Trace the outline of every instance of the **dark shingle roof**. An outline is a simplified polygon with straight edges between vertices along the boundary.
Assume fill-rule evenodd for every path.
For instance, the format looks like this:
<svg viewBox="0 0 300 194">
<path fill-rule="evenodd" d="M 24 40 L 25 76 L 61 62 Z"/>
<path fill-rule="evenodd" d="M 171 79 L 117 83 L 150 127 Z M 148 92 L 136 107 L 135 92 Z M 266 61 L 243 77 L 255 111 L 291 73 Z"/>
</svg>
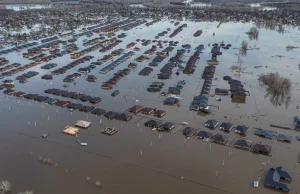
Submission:
<svg viewBox="0 0 300 194">
<path fill-rule="evenodd" d="M 154 116 L 162 116 L 167 113 L 165 112 L 167 111 L 161 110 L 157 110 L 154 112 Z"/>
<path fill-rule="evenodd" d="M 200 138 L 204 138 L 209 139 L 213 137 L 213 133 L 205 131 L 199 131 L 196 135 L 196 137 Z"/>
<path fill-rule="evenodd" d="M 248 140 L 242 139 L 237 139 L 235 143 L 234 142 L 234 146 L 239 148 L 246 149 L 250 149 L 252 144 L 252 142 Z"/>
<path fill-rule="evenodd" d="M 136 105 L 130 108 L 130 112 L 134 112 L 142 110 L 143 106 L 141 105 Z"/>
<path fill-rule="evenodd" d="M 242 134 L 246 134 L 249 129 L 247 126 L 243 125 L 238 125 L 235 130 L 236 133 Z"/>
<path fill-rule="evenodd" d="M 145 122 L 144 125 L 151 127 L 159 127 L 163 122 L 162 121 L 154 120 L 149 120 Z"/>
<path fill-rule="evenodd" d="M 110 111 L 104 114 L 106 115 L 104 115 L 106 118 L 111 120 L 115 118 L 118 114 L 117 112 Z"/>
<path fill-rule="evenodd" d="M 207 102 L 208 98 L 206 96 L 202 95 L 197 95 L 199 96 L 195 96 L 194 99 L 195 100 L 206 100 Z"/>
<path fill-rule="evenodd" d="M 212 137 L 213 141 L 217 143 L 226 144 L 228 140 L 229 139 L 225 136 L 218 133 L 219 134 L 217 134 Z"/>
<path fill-rule="evenodd" d="M 186 137 L 190 137 L 194 135 L 197 131 L 197 129 L 190 127 L 186 127 L 183 131 L 183 135 L 188 136 Z"/>
<path fill-rule="evenodd" d="M 218 125 L 218 121 L 214 120 L 208 120 L 205 124 L 205 126 L 210 128 L 214 128 Z"/>
<path fill-rule="evenodd" d="M 95 109 L 95 107 L 91 106 L 84 106 L 80 108 L 79 109 L 79 110 L 85 112 L 89 112 Z"/>
<path fill-rule="evenodd" d="M 114 118 L 121 121 L 128 121 L 132 119 L 132 116 L 124 113 L 120 113 L 122 114 L 119 114 Z"/>
<path fill-rule="evenodd" d="M 227 131 L 231 131 L 231 130 L 233 126 L 234 125 L 229 122 L 223 122 L 220 126 L 220 130 Z"/>
<path fill-rule="evenodd" d="M 258 153 L 264 154 L 268 155 L 271 151 L 271 149 L 272 147 L 268 145 L 265 145 L 257 143 L 257 144 L 254 145 L 252 149 L 253 152 Z"/>
<path fill-rule="evenodd" d="M 91 112 L 92 114 L 101 115 L 107 112 L 106 111 L 106 110 L 98 108 L 96 109 L 95 109 L 92 111 Z"/>
<path fill-rule="evenodd" d="M 67 108 L 72 109 L 78 109 L 82 107 L 84 105 L 81 104 L 75 103 L 71 103 L 67 105 Z"/>
<path fill-rule="evenodd" d="M 170 122 L 167 122 L 165 123 L 160 126 L 160 130 L 164 131 L 168 131 L 173 129 L 174 128 L 174 124 Z"/>
</svg>

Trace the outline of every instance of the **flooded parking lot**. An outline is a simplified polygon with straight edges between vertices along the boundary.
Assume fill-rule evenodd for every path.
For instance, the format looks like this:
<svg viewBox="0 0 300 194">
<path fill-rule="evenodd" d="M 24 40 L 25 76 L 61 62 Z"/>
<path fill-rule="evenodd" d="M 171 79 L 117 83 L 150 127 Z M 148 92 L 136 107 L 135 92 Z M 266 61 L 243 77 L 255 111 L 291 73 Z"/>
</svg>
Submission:
<svg viewBox="0 0 300 194">
<path fill-rule="evenodd" d="M 209 193 L 250 193 L 254 192 L 270 193 L 275 191 L 264 188 L 263 184 L 254 189 L 252 183 L 260 177 L 264 177 L 270 167 L 283 165 L 293 176 L 290 193 L 296 193 L 300 188 L 297 184 L 299 180 L 299 167 L 296 162 L 299 154 L 299 143 L 295 137 L 300 132 L 270 127 L 270 124 L 293 128 L 293 117 L 299 115 L 299 94 L 298 81 L 299 61 L 298 50 L 286 51 L 286 45 L 299 45 L 298 30 L 286 27 L 284 34 L 260 28 L 259 39 L 250 41 L 246 33 L 254 24 L 226 23 L 218 27 L 219 23 L 182 21 L 180 25 L 186 23 L 187 27 L 170 40 L 169 35 L 178 27 L 169 21 L 161 21 L 147 27 L 144 24 L 125 32 L 126 36 L 120 44 L 110 51 L 101 53 L 97 50 L 87 53 L 95 58 L 70 69 L 66 74 L 53 76 L 53 80 L 44 81 L 40 77 L 45 74 L 49 74 L 52 70 L 41 69 L 40 65 L 30 68 L 30 71 L 36 71 L 40 74 L 30 79 L 24 84 L 15 83 L 15 90 L 57 98 L 83 104 L 92 105 L 76 100 L 44 93 L 44 90 L 54 88 L 87 94 L 103 100 L 94 107 L 120 113 L 125 112 L 133 116 L 132 120 L 125 122 L 109 120 L 102 115 L 98 116 L 76 110 L 70 113 L 69 109 L 0 94 L 2 130 L 1 141 L 2 162 L 0 179 L 9 179 L 17 190 L 32 189 L 37 193 L 152 193 L 181 192 L 196 193 L 200 192 Z M 194 96 L 199 95 L 204 81 L 201 77 L 207 62 L 211 57 L 211 44 L 223 42 L 233 46 L 227 50 L 221 50 L 223 54 L 219 57 L 210 92 L 217 88 L 229 89 L 229 85 L 222 77 L 227 75 L 244 83 L 244 88 L 250 92 L 245 103 L 232 103 L 231 96 L 209 96 L 208 101 L 213 114 L 202 116 L 188 109 Z M 183 67 L 193 54 L 196 47 L 201 44 L 205 46 L 193 74 L 189 75 L 181 73 L 177 76 L 173 70 L 172 78 L 164 81 L 165 84 L 161 91 L 168 92 L 168 87 L 175 86 L 178 81 L 185 80 L 186 83 L 181 91 L 180 107 L 163 105 L 165 98 L 160 92 L 154 93 L 147 92 L 147 87 L 154 81 L 159 81 L 156 75 L 183 44 L 191 44 L 190 52 L 183 53 Z M 272 145 L 271 156 L 257 155 L 247 151 L 236 149 L 229 145 L 238 135 L 232 131 L 226 134 L 217 128 L 212 130 L 203 126 L 208 119 L 214 119 L 221 122 L 231 122 L 234 126 L 245 125 L 250 128 L 245 138 L 253 142 Z M 74 73 L 80 68 L 86 66 L 114 50 L 120 48 L 135 52 L 134 56 L 105 74 L 100 74 L 98 71 L 113 61 L 108 61 L 89 72 L 97 77 L 97 81 L 92 83 L 86 80 L 87 75 L 75 79 L 75 83 L 66 84 L 62 81 L 66 75 Z M 156 35 L 170 27 L 170 32 L 158 40 L 179 41 L 178 46 L 146 77 L 137 74 L 149 64 L 156 55 L 151 55 L 143 62 L 136 62 L 135 59 L 151 48 L 153 43 L 143 47 L 136 39 L 154 40 Z M 260 87 L 257 79 L 259 74 L 277 72 L 282 76 L 290 78 L 293 84 L 291 99 L 287 107 L 283 101 L 280 106 L 274 106 L 267 95 L 265 88 Z M 165 110 L 167 114 L 159 120 L 175 123 L 175 127 L 170 133 L 154 131 L 143 125 L 148 120 L 158 118 L 140 113 L 135 115 L 127 111 L 134 105 L 141 105 Z M 228 137 L 228 145 L 220 145 L 195 138 L 187 139 L 181 134 L 185 126 L 182 121 L 199 130 L 209 131 L 215 134 L 220 133 Z M 255 127 L 295 136 L 291 143 L 283 143 L 273 139 L 264 139 L 253 134 Z M 116 84 L 112 90 L 101 90 L 102 83 L 108 80 L 119 70 L 125 69 L 130 62 L 139 65 Z M 92 123 L 90 129 L 80 129 L 77 138 L 61 133 L 65 126 L 74 124 L 78 120 L 86 120 Z M 30 60 L 22 58 L 24 50 L 4 55 L 12 63 L 28 64 Z M 69 54 L 51 61 L 61 67 L 73 61 Z M 245 56 L 238 57 L 240 44 L 243 40 L 247 40 L 250 48 Z M 76 42 L 80 50 L 84 49 L 83 40 L 99 37 L 97 33 L 90 37 L 79 37 Z M 51 158 L 58 166 L 48 166 L 38 161 L 40 156 L 44 158 Z M 111 137 L 100 133 L 107 127 L 115 128 L 119 131 Z M 134 51 L 134 46 L 128 50 L 125 46 L 134 41 L 141 51 Z M 241 65 L 242 72 L 234 72 L 229 68 L 234 65 Z M 203 32 L 200 37 L 193 37 L 194 33 L 201 28 Z M 87 147 L 80 146 L 75 139 L 88 143 Z M 101 181 L 102 189 L 97 188 L 93 182 Z M 121 93 L 115 97 L 110 96 L 115 89 Z M 50 134 L 46 139 L 42 138 L 40 134 Z M 159 52 L 168 46 L 163 43 L 163 48 L 158 48 Z M 21 73 L 8 77 L 14 79 Z M 217 101 L 216 97 L 221 97 L 222 101 Z M 117 55 L 113 60 L 119 59 Z M 117 35 L 124 31 L 120 30 Z"/>
</svg>

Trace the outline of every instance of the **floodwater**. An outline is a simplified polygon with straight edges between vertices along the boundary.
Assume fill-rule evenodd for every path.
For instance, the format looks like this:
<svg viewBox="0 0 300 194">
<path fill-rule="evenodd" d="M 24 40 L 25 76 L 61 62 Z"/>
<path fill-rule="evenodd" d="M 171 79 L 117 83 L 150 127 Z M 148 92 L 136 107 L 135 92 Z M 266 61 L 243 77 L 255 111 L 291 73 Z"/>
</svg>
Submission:
<svg viewBox="0 0 300 194">
<path fill-rule="evenodd" d="M 6 10 L 7 9 L 11 9 L 15 11 L 29 10 L 32 9 L 42 9 L 51 8 L 51 5 L 42 5 L 36 4 L 32 5 L 29 4 L 25 5 L 5 5 Z"/>
<path fill-rule="evenodd" d="M 177 48 L 146 78 L 137 74 L 154 56 L 142 63 L 127 76 L 121 79 L 112 91 L 102 90 L 99 86 L 116 72 L 124 68 L 144 51 L 149 49 L 151 45 L 144 47 L 139 42 L 137 46 L 143 49 L 132 58 L 106 74 L 98 74 L 103 65 L 93 70 L 91 74 L 97 76 L 98 80 L 94 83 L 87 82 L 84 77 L 76 79 L 76 85 L 68 84 L 67 90 L 75 91 L 101 97 L 102 101 L 96 107 L 125 113 L 132 105 L 139 104 L 159 108 L 167 111 L 167 115 L 161 119 L 176 123 L 175 134 L 167 133 L 160 134 L 144 126 L 144 122 L 153 117 L 140 114 L 134 115 L 132 120 L 126 123 L 76 111 L 71 114 L 68 109 L 25 100 L 18 104 L 16 98 L 0 94 L 1 129 L 0 144 L 1 161 L 0 170 L 0 180 L 9 180 L 12 184 L 13 192 L 32 190 L 36 193 L 50 194 L 55 193 L 109 193 L 113 194 L 120 193 L 188 193 L 237 194 L 242 192 L 246 194 L 257 192 L 266 194 L 277 192 L 263 187 L 264 178 L 268 168 L 283 165 L 292 175 L 293 179 L 290 185 L 290 193 L 300 192 L 299 179 L 300 168 L 296 163 L 300 149 L 296 137 L 290 144 L 257 137 L 253 133 L 253 128 L 258 127 L 295 136 L 300 132 L 271 128 L 270 124 L 292 127 L 293 116 L 299 115 L 299 110 L 295 107 L 299 105 L 298 68 L 299 59 L 298 50 L 286 51 L 287 44 L 299 46 L 299 37 L 296 29 L 287 28 L 284 34 L 260 28 L 259 39 L 250 41 L 246 33 L 254 24 L 226 23 L 217 28 L 218 23 L 181 21 L 188 24 L 173 40 L 178 40 L 181 44 L 192 44 L 191 53 L 184 53 L 184 62 L 193 54 L 193 49 L 201 43 L 206 46 L 193 75 L 173 75 L 171 80 L 166 80 L 164 90 L 182 80 L 186 80 L 187 84 L 182 91 L 180 107 L 162 105 L 164 98 L 157 93 L 147 93 L 145 90 L 152 81 L 157 81 L 156 75 L 159 70 L 176 52 Z M 199 79 L 210 55 L 211 44 L 222 41 L 233 46 L 228 50 L 223 50 L 223 55 L 218 58 L 220 62 L 216 68 L 215 79 L 211 92 L 216 88 L 229 88 L 229 84 L 221 79 L 226 74 L 242 81 L 250 92 L 245 104 L 231 103 L 231 96 L 222 96 L 221 102 L 215 100 L 217 96 L 209 98 L 209 105 L 219 105 L 219 109 L 213 108 L 213 115 L 201 116 L 188 109 L 194 95 L 199 95 L 204 80 Z M 204 126 L 205 120 L 213 118 L 220 122 L 229 121 L 235 125 L 244 124 L 251 128 L 245 138 L 256 143 L 261 142 L 272 146 L 272 157 L 257 155 L 250 152 L 199 140 L 194 138 L 188 140 L 182 134 L 182 122 L 188 122 L 189 126 L 208 131 Z M 266 90 L 258 85 L 257 74 L 279 72 L 281 76 L 289 77 L 293 81 L 292 96 L 289 106 L 273 106 L 269 99 L 265 98 Z M 67 74 L 55 76 L 54 80 L 45 82 L 39 77 L 51 71 L 35 67 L 29 70 L 39 71 L 39 75 L 30 79 L 26 84 L 16 84 L 16 90 L 31 93 L 44 94 L 44 89 L 55 88 L 64 89 L 62 79 L 68 74 L 76 72 L 78 68 L 83 67 L 107 54 L 96 51 L 88 54 L 94 55 L 95 58 L 68 71 Z M 127 36 L 117 48 L 124 48 L 129 43 L 137 39 L 153 39 L 158 33 L 170 28 L 172 32 L 176 27 L 168 21 L 162 21 L 149 27 L 141 26 L 126 32 Z M 81 141 L 89 143 L 87 147 L 79 147 L 75 137 L 62 134 L 63 127 L 71 125 L 80 119 L 92 122 L 92 126 L 88 130 L 81 129 L 77 138 Z M 247 56 L 241 57 L 243 72 L 239 74 L 231 71 L 230 66 L 236 65 L 238 50 L 243 40 L 248 40 L 250 46 L 260 49 L 248 50 Z M 12 62 L 29 63 L 28 59 L 21 59 L 22 52 L 9 54 L 6 58 Z M 115 127 L 120 131 L 113 136 L 102 135 L 100 131 L 106 127 Z M 62 66 L 73 60 L 65 56 L 50 61 Z M 39 156 L 52 159 L 58 166 L 48 166 L 38 160 Z M 252 182 L 262 176 L 259 188 L 252 188 Z M 229 137 L 229 143 L 238 137 L 233 131 L 225 135 Z M 203 29 L 203 34 L 196 38 L 192 35 L 199 29 Z M 121 93 L 115 98 L 109 95 L 117 88 Z M 81 36 L 76 43 L 82 47 L 83 39 L 89 39 Z M 93 182 L 99 180 L 102 184 L 102 188 L 97 188 Z M 45 140 L 40 137 L 43 133 L 50 134 Z M 212 133 L 223 133 L 217 127 Z M 170 31 L 162 40 L 169 40 Z M 254 120 L 253 115 L 257 115 L 258 119 Z M 81 103 L 77 99 L 70 101 Z M 282 55 L 281 58 L 271 56 Z M 263 66 L 255 69 L 254 66 Z M 269 162 L 265 166 L 261 164 Z"/>
</svg>

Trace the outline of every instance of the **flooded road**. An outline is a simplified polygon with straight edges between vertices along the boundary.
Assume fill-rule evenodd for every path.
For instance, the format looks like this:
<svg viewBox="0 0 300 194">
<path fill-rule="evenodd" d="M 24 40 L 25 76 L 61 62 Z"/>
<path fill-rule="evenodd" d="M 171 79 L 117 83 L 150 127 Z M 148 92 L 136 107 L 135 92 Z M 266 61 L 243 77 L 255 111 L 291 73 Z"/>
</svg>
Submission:
<svg viewBox="0 0 300 194">
<path fill-rule="evenodd" d="M 155 117 L 141 114 L 133 115 L 133 119 L 126 123 L 115 120 L 108 120 L 104 117 L 76 111 L 72 113 L 67 109 L 5 95 L 1 93 L 0 100 L 1 123 L 0 150 L 1 155 L 0 180 L 9 180 L 12 184 L 14 192 L 28 189 L 38 193 L 146 193 L 207 193 L 218 194 L 233 193 L 272 193 L 277 191 L 264 188 L 263 183 L 268 168 L 283 165 L 292 175 L 293 179 L 290 185 L 290 193 L 296 193 L 300 188 L 298 184 L 300 168 L 296 163 L 300 149 L 295 137 L 300 132 L 271 128 L 270 124 L 278 125 L 292 128 L 293 118 L 300 113 L 296 106 L 299 106 L 298 65 L 300 58 L 296 49 L 287 53 L 286 46 L 291 45 L 299 46 L 299 35 L 297 29 L 287 28 L 285 34 L 260 28 L 259 39 L 250 41 L 246 33 L 253 25 L 252 24 L 226 23 L 217 28 L 218 23 L 181 21 L 189 26 L 172 39 L 180 44 L 191 44 L 192 48 L 190 53 L 184 53 L 184 63 L 192 56 L 196 46 L 203 44 L 205 49 L 193 75 L 182 74 L 175 76 L 175 70 L 171 80 L 166 80 L 162 91 L 167 91 L 168 86 L 175 86 L 178 81 L 186 80 L 186 84 L 182 91 L 180 107 L 162 105 L 165 98 L 156 93 L 147 93 L 146 89 L 152 81 L 157 81 L 156 75 L 161 67 L 173 56 L 180 47 L 174 49 L 166 59 L 148 76 L 139 76 L 138 72 L 153 59 L 154 55 L 146 62 L 138 63 L 138 67 L 127 76 L 121 79 L 111 92 L 99 87 L 119 70 L 125 68 L 145 51 L 151 48 L 151 44 L 145 47 L 138 43 L 137 47 L 142 48 L 133 57 L 106 74 L 98 74 L 99 70 L 110 63 L 99 66 L 90 73 L 99 79 L 94 83 L 86 82 L 86 76 L 76 79 L 76 84 L 68 84 L 67 90 L 101 97 L 102 101 L 94 107 L 120 112 L 125 112 L 135 104 L 157 108 L 168 111 L 163 120 L 175 123 L 176 134 L 166 133 L 160 134 L 143 125 L 147 120 Z M 201 117 L 188 109 L 194 97 L 200 93 L 203 82 L 201 75 L 207 61 L 211 57 L 209 44 L 222 42 L 233 45 L 229 50 L 222 50 L 223 54 L 217 58 L 221 62 L 217 66 L 211 91 L 217 88 L 229 88 L 229 84 L 222 79 L 225 74 L 240 80 L 245 84 L 244 89 L 251 91 L 244 104 L 231 103 L 231 96 L 222 96 L 221 102 L 215 100 L 217 96 L 209 98 L 209 104 L 220 108 L 212 108 L 213 114 Z M 187 139 L 182 135 L 182 122 L 188 122 L 190 127 L 210 131 L 203 126 L 207 119 L 213 118 L 220 122 L 229 121 L 236 125 L 244 124 L 251 128 L 245 138 L 255 143 L 261 142 L 272 146 L 271 156 L 256 155 L 250 152 L 199 140 L 195 138 Z M 290 106 L 273 106 L 266 94 L 265 89 L 259 86 L 257 79 L 258 74 L 276 72 L 291 79 L 293 84 Z M 68 74 L 77 72 L 78 68 L 86 66 L 107 54 L 95 51 L 88 54 L 95 56 L 95 58 L 70 70 L 66 74 L 55 76 L 53 80 L 45 82 L 39 78 L 52 70 L 43 70 L 39 66 L 29 69 L 41 73 L 24 84 L 16 84 L 16 91 L 45 95 L 44 90 L 51 88 L 64 89 L 63 78 Z M 117 48 L 125 48 L 127 44 L 138 39 L 153 39 L 159 33 L 171 27 L 171 31 L 161 40 L 172 40 L 167 37 L 176 27 L 168 21 L 162 21 L 148 27 L 141 26 L 126 32 L 127 36 Z M 253 133 L 255 127 L 266 129 L 295 136 L 291 144 L 257 137 Z M 75 137 L 62 134 L 63 127 L 74 124 L 79 119 L 90 121 L 93 125 L 88 129 L 80 129 L 78 140 L 89 143 L 87 147 L 80 147 Z M 241 57 L 243 73 L 231 72 L 230 67 L 237 64 L 239 48 L 243 40 L 248 40 L 249 46 L 260 49 L 248 50 L 247 56 Z M 8 54 L 6 58 L 12 62 L 29 63 L 29 60 L 21 58 L 24 51 L 17 54 Z M 107 127 L 115 127 L 120 131 L 113 136 L 105 136 L 99 131 Z M 51 61 L 60 67 L 72 61 L 68 55 Z M 58 166 L 48 166 L 38 160 L 40 156 L 44 158 L 51 158 Z M 230 143 L 238 136 L 232 131 L 226 135 Z M 252 188 L 252 182 L 262 176 L 259 188 Z M 203 29 L 203 34 L 196 38 L 192 35 L 199 29 Z M 117 88 L 121 93 L 115 98 L 110 95 Z M 81 49 L 84 37 L 80 37 L 76 43 Z M 96 188 L 95 181 L 100 181 L 103 188 Z M 59 97 L 58 98 L 79 103 L 81 101 Z M 40 138 L 43 133 L 50 134 L 46 139 Z M 216 128 L 213 133 L 225 133 Z M 280 54 L 285 57 L 272 57 Z M 252 116 L 257 114 L 258 118 Z"/>
</svg>

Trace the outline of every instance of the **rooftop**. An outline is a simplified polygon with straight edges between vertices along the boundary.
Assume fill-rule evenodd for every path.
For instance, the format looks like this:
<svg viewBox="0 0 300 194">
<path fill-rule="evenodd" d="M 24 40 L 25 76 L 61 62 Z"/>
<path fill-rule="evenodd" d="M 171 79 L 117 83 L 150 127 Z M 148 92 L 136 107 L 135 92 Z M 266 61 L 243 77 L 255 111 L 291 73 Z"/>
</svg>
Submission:
<svg viewBox="0 0 300 194">
<path fill-rule="evenodd" d="M 74 136 L 79 132 L 79 128 L 72 126 L 66 126 L 64 130 L 63 129 L 63 133 Z"/>
<path fill-rule="evenodd" d="M 274 189 L 282 190 L 287 192 L 289 191 L 289 187 L 284 183 L 280 182 L 280 180 L 291 181 L 292 179 L 291 175 L 281 166 L 280 167 L 272 168 L 270 168 L 267 174 L 265 181 L 265 185 L 269 187 L 276 188 Z"/>
<path fill-rule="evenodd" d="M 75 126 L 83 128 L 88 128 L 91 124 L 91 122 L 80 120 L 78 120 L 75 124 Z"/>
</svg>

